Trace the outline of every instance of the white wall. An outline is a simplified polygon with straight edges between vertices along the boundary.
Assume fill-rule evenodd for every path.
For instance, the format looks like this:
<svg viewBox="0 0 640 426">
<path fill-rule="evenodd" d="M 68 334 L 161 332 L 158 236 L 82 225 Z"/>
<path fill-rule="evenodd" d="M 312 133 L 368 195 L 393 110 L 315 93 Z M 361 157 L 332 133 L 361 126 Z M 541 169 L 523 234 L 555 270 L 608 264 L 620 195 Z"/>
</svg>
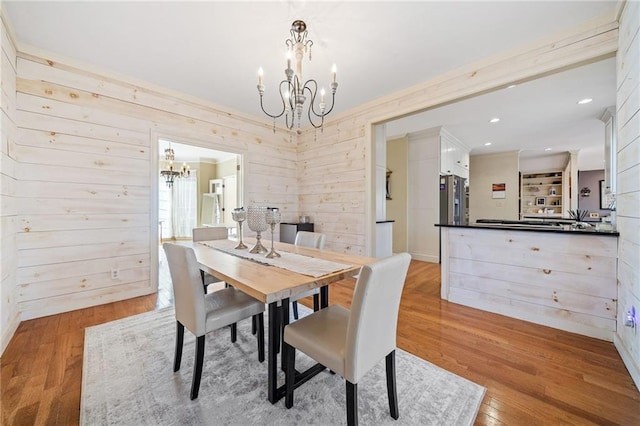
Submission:
<svg viewBox="0 0 640 426">
<path fill-rule="evenodd" d="M 440 140 L 440 127 L 419 132 L 411 133 L 408 137 L 408 208 L 407 206 L 409 232 L 407 237 L 408 251 L 415 260 L 439 263 L 439 228 L 433 226 L 440 222 L 439 212 Z"/>
<path fill-rule="evenodd" d="M 640 334 L 637 329 L 638 325 L 633 329 L 624 325 L 626 313 L 635 307 L 637 320 L 640 320 L 640 247 L 640 67 L 640 2 L 626 2 L 620 21 L 620 34 L 617 61 L 617 84 L 618 88 L 616 107 L 617 135 L 618 152 L 617 157 L 617 227 L 620 232 L 618 266 L 618 298 L 617 331 L 614 342 L 637 386 L 640 387 Z"/>
<path fill-rule="evenodd" d="M 10 147 L 16 131 L 15 118 L 16 95 L 15 91 L 16 77 L 16 58 L 15 45 L 5 22 L 3 13 L 0 22 L 0 43 L 1 47 L 0 70 L 0 84 L 1 88 L 0 99 L 0 340 L 0 354 L 4 351 L 11 337 L 19 325 L 20 319 L 16 291 L 16 268 L 17 262 L 16 249 L 16 234 L 18 207 L 16 172 L 17 166 Z"/>
<path fill-rule="evenodd" d="M 472 224 L 478 219 L 495 219 L 518 220 L 519 198 L 519 155 L 517 151 L 505 152 L 507 153 L 478 155 L 470 157 L 469 200 L 469 220 Z M 506 197 L 502 199 L 492 199 L 492 187 L 493 183 L 506 183 Z"/>
</svg>

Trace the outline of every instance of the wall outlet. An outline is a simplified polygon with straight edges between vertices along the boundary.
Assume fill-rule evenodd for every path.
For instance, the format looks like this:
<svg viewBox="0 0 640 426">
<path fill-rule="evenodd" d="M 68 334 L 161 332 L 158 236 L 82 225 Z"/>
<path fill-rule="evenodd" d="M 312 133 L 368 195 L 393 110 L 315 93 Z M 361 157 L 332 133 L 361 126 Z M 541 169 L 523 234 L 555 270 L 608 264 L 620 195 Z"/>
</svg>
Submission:
<svg viewBox="0 0 640 426">
<path fill-rule="evenodd" d="M 119 269 L 115 268 L 112 268 L 111 271 L 111 279 L 114 280 L 118 279 L 119 277 Z"/>
</svg>

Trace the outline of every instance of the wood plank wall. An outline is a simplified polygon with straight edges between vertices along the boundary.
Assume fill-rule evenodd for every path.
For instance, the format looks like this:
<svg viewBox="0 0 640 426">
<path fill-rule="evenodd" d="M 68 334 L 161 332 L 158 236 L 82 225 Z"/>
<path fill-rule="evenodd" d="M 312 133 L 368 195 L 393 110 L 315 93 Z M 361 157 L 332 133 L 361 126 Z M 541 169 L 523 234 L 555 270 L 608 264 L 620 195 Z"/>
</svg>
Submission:
<svg viewBox="0 0 640 426">
<path fill-rule="evenodd" d="M 617 289 L 616 278 L 617 238 L 613 236 L 603 236 L 549 233 L 518 230 L 455 228 L 443 228 L 442 248 L 443 266 L 442 283 L 443 297 L 452 302 L 612 342 L 616 326 Z"/>
<path fill-rule="evenodd" d="M 157 224 L 152 223 L 158 168 L 156 135 L 170 135 L 174 140 L 243 154 L 246 169 L 245 204 L 262 203 L 281 206 L 287 220 L 297 216 L 298 198 L 296 179 L 296 142 L 280 129 L 275 135 L 270 125 L 225 112 L 204 102 L 125 82 L 120 79 L 95 73 L 69 60 L 58 60 L 20 51 L 17 61 L 17 113 L 18 134 L 10 147 L 19 166 L 16 171 L 20 210 L 16 240 L 17 254 L 17 289 L 22 320 L 133 297 L 155 291 L 151 273 L 157 266 L 155 247 Z M 119 269 L 119 279 L 111 279 L 111 268 Z"/>
<path fill-rule="evenodd" d="M 1 355 L 20 322 L 16 293 L 16 225 L 18 210 L 16 195 L 16 161 L 10 148 L 10 142 L 14 137 L 16 128 L 15 121 L 16 97 L 15 87 L 16 75 L 16 51 L 14 42 L 7 29 L 3 15 L 0 21 L 0 43 L 1 47 L 0 70 L 0 218 L 0 348 Z"/>
<path fill-rule="evenodd" d="M 636 329 L 624 326 L 627 312 L 635 307 L 637 319 L 640 321 L 640 96 L 640 3 L 627 1 L 620 20 L 620 32 L 617 62 L 617 83 L 618 87 L 616 104 L 617 136 L 617 226 L 620 233 L 618 268 L 618 300 L 617 331 L 614 342 L 637 386 L 640 387 L 640 334 Z"/>
<path fill-rule="evenodd" d="M 427 82 L 376 100 L 341 115 L 329 118 L 323 131 L 313 130 L 302 132 L 298 147 L 298 171 L 300 199 L 300 211 L 312 217 L 318 231 L 328 234 L 326 248 L 357 254 L 369 254 L 375 237 L 375 229 L 373 173 L 375 162 L 372 140 L 372 125 L 424 110 L 468 96 L 503 87 L 565 68 L 611 56 L 617 49 L 617 21 L 609 22 L 605 21 L 567 33 L 515 52 L 510 52 L 483 60 L 444 74 Z"/>
</svg>

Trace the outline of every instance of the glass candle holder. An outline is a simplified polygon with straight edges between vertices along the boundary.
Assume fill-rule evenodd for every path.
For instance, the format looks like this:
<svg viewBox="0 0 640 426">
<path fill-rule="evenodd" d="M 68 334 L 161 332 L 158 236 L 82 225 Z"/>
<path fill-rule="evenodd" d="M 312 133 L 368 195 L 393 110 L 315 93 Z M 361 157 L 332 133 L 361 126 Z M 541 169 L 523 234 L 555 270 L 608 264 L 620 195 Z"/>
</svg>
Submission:
<svg viewBox="0 0 640 426">
<path fill-rule="evenodd" d="M 256 243 L 249 253 L 266 253 L 268 250 L 261 244 L 261 233 L 268 229 L 268 225 L 266 221 L 266 217 L 267 207 L 259 207 L 251 206 L 247 208 L 247 221 L 249 229 L 256 232 Z"/>
<path fill-rule="evenodd" d="M 266 214 L 265 218 L 266 222 L 270 227 L 271 231 L 271 248 L 270 252 L 265 256 L 268 258 L 277 258 L 282 256 L 274 250 L 274 233 L 275 225 L 280 223 L 281 219 L 281 215 L 278 208 L 268 208 Z"/>
<path fill-rule="evenodd" d="M 233 220 L 237 222 L 238 226 L 238 238 L 239 242 L 235 249 L 244 249 L 249 248 L 243 243 L 242 234 L 243 223 L 246 219 L 246 212 L 242 206 L 233 210 L 231 214 Z"/>
</svg>

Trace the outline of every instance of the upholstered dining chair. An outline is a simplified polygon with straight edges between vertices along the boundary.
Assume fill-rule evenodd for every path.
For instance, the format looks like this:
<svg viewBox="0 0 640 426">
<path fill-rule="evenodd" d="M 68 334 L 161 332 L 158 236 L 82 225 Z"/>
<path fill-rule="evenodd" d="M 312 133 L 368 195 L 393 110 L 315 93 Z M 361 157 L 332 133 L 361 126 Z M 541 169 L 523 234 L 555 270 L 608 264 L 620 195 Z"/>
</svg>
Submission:
<svg viewBox="0 0 640 426">
<path fill-rule="evenodd" d="M 166 254 L 171 277 L 174 294 L 176 323 L 176 342 L 174 364 L 174 372 L 179 370 L 181 362 L 184 333 L 185 327 L 196 336 L 196 344 L 194 370 L 190 395 L 192 400 L 197 398 L 202 374 L 206 334 L 217 329 L 230 325 L 232 326 L 231 341 L 236 342 L 235 326 L 237 322 L 246 318 L 252 317 L 258 325 L 257 335 L 259 363 L 264 361 L 264 316 L 265 304 L 231 287 L 227 288 L 205 295 L 200 276 L 198 264 L 192 248 L 166 242 L 163 246 Z"/>
<path fill-rule="evenodd" d="M 323 249 L 325 244 L 326 236 L 325 234 L 321 233 L 306 231 L 298 231 L 293 245 L 300 246 L 321 249 Z M 319 310 L 319 289 L 318 288 L 296 295 L 291 299 L 294 318 L 297 320 L 299 317 L 297 300 L 313 295 L 314 305 L 314 311 Z"/>
<path fill-rule="evenodd" d="M 314 359 L 322 365 L 346 379 L 347 425 L 356 425 L 358 421 L 357 406 L 357 385 L 361 378 L 383 358 L 386 358 L 386 377 L 390 414 L 395 420 L 399 417 L 396 386 L 395 358 L 397 322 L 400 300 L 411 256 L 405 252 L 378 261 L 370 265 L 363 266 L 357 281 L 350 310 L 337 305 L 322 309 L 286 326 L 284 332 L 283 354 L 286 360 L 286 387 L 285 406 L 290 409 L 293 405 L 295 378 L 295 353 L 297 349 Z"/>
<path fill-rule="evenodd" d="M 193 228 L 192 233 L 192 238 L 193 242 L 215 240 L 228 239 L 228 231 L 226 227 L 199 227 L 197 228 Z M 217 282 L 220 282 L 220 280 L 202 270 L 199 272 L 201 273 L 202 283 L 205 288 L 205 293 L 207 292 L 206 287 L 210 284 Z"/>
</svg>

